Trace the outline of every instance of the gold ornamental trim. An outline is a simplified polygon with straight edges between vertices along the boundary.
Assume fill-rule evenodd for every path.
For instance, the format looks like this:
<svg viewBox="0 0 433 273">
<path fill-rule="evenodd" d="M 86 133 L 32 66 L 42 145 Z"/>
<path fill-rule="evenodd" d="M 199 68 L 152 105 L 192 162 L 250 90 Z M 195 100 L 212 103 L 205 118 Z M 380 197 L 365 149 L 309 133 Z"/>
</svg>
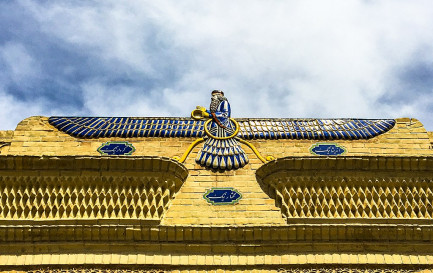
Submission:
<svg viewBox="0 0 433 273">
<path fill-rule="evenodd" d="M 198 138 L 200 139 L 197 139 L 191 144 L 190 145 L 181 157 L 176 156 L 172 159 L 179 161 L 181 163 L 185 162 L 185 161 L 193 149 L 199 144 L 205 140 L 202 138 Z"/>
<path fill-rule="evenodd" d="M 254 153 L 257 157 L 259 159 L 263 162 L 261 163 L 265 163 L 269 161 L 275 160 L 276 159 L 272 156 L 266 156 L 266 158 L 262 156 L 255 146 L 249 142 L 245 140 L 241 139 L 239 139 L 240 142 L 248 146 Z"/>
<path fill-rule="evenodd" d="M 240 125 L 239 124 L 235 119 L 231 118 L 229 118 L 231 122 L 232 121 L 235 124 L 236 128 L 233 134 L 227 137 L 218 137 L 211 134 L 207 128 L 207 126 L 212 120 L 213 119 L 209 119 L 205 122 L 204 126 L 205 134 L 211 138 L 221 140 L 229 139 L 235 137 L 238 133 L 240 129 Z"/>
</svg>

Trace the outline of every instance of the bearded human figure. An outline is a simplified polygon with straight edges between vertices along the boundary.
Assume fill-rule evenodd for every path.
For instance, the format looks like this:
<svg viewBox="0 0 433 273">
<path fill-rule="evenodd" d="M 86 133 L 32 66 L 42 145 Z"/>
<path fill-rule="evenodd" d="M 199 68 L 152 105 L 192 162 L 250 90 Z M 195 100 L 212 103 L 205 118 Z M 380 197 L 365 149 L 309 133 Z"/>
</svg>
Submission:
<svg viewBox="0 0 433 273">
<path fill-rule="evenodd" d="M 212 93 L 211 103 L 209 108 L 206 112 L 212 120 L 209 123 L 207 129 L 209 133 L 205 138 L 205 142 L 203 147 L 199 152 L 196 158 L 196 162 L 202 166 L 210 167 L 216 169 L 236 169 L 245 166 L 248 162 L 248 158 L 247 156 L 241 147 L 235 135 L 236 129 L 236 124 L 230 119 L 231 113 L 230 104 L 222 91 L 218 90 L 214 90 Z"/>
</svg>

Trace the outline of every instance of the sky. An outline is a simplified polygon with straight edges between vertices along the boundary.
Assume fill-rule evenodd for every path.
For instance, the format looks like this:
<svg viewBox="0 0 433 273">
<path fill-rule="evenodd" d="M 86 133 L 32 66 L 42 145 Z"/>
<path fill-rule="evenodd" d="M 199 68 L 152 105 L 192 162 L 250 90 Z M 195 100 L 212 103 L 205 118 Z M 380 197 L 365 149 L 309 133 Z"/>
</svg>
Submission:
<svg viewBox="0 0 433 273">
<path fill-rule="evenodd" d="M 223 90 L 231 105 L 233 117 L 320 118 L 389 118 L 410 117 L 420 119 L 428 130 L 433 130 L 433 0 L 355 0 L 301 1 L 283 0 L 194 1 L 106 0 L 102 1 L 82 0 L 59 1 L 55 0 L 13 0 L 0 2 L 0 130 L 13 130 L 20 121 L 29 116 L 149 116 L 187 117 L 197 105 L 209 107 L 211 90 L 218 89 Z"/>
</svg>

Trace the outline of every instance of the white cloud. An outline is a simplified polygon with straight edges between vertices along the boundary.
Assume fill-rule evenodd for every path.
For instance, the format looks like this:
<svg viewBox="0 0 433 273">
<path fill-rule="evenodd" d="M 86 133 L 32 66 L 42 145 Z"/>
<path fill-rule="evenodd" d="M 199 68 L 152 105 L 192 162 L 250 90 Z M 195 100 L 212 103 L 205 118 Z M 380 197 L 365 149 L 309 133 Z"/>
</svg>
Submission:
<svg viewBox="0 0 433 273">
<path fill-rule="evenodd" d="M 15 97 L 5 92 L 6 86 L 11 84 L 14 85 L 20 85 L 26 88 L 30 88 L 32 82 L 36 79 L 40 77 L 40 68 L 38 63 L 31 55 L 23 44 L 10 42 L 0 46 L 0 68 L 2 71 L 0 74 L 0 129 L 14 129 L 19 121 L 30 116 L 39 115 L 42 111 L 37 99 L 32 100 L 31 103 L 21 101 Z"/>
<path fill-rule="evenodd" d="M 17 123 L 27 117 L 40 115 L 43 111 L 41 106 L 36 103 L 27 103 L 17 100 L 10 95 L 5 94 L 0 90 L 0 128 L 3 130 L 13 130 L 17 125 Z"/>
<path fill-rule="evenodd" d="M 98 82 L 84 83 L 82 87 L 85 104 L 84 106 L 90 115 L 101 116 L 155 116 L 155 113 L 161 113 L 162 116 L 166 116 L 170 114 L 163 109 L 159 109 L 157 105 L 154 103 L 152 98 L 141 93 L 139 89 L 133 87 L 104 85 Z"/>
<path fill-rule="evenodd" d="M 40 76 L 40 68 L 37 62 L 26 49 L 25 46 L 20 43 L 7 43 L 0 47 L 0 64 L 3 63 L 4 69 L 3 73 L 8 72 L 7 75 L 3 75 L 3 81 L 11 81 L 17 84 L 21 84 L 34 78 Z"/>
<path fill-rule="evenodd" d="M 420 60 L 433 64 L 433 1 L 354 1 L 219 1 L 215 2 L 183 1 L 56 1 L 38 2 L 23 0 L 19 3 L 40 25 L 41 33 L 58 40 L 59 45 L 88 57 L 98 69 L 105 68 L 109 71 L 120 71 L 129 81 L 110 83 L 110 74 L 105 71 L 91 79 L 76 83 L 80 88 L 84 106 L 75 112 L 93 115 L 118 115 L 187 116 L 197 104 L 208 106 L 210 90 L 223 89 L 232 104 L 233 115 L 239 117 L 361 117 L 372 118 L 410 116 L 421 119 L 431 131 L 433 124 L 431 120 L 433 91 L 422 96 L 409 96 L 404 105 L 392 99 L 402 92 L 419 92 L 415 90 L 402 90 L 398 70 Z M 91 71 L 95 67 L 80 67 Z"/>
</svg>

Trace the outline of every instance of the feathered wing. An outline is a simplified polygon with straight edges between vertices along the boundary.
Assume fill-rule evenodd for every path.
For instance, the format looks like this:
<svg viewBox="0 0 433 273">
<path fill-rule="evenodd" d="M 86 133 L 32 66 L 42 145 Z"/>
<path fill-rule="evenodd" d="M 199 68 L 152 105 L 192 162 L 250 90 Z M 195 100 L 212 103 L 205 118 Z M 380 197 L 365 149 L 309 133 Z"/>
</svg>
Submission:
<svg viewBox="0 0 433 273">
<path fill-rule="evenodd" d="M 49 117 L 49 123 L 58 129 L 74 137 L 83 138 L 121 137 L 200 137 L 204 135 L 203 129 L 204 121 L 187 118 L 162 118 L 116 117 Z"/>
<path fill-rule="evenodd" d="M 229 139 L 214 139 L 206 136 L 204 132 L 204 120 L 196 120 L 188 118 L 153 118 L 125 117 L 49 117 L 49 123 L 57 129 L 74 137 L 82 138 L 123 137 L 205 137 L 205 142 L 196 159 L 197 163 L 204 166 L 221 169 L 239 169 L 248 163 L 248 158 L 236 138 L 251 139 L 299 139 L 322 140 L 349 139 L 353 140 L 360 139 L 369 139 L 384 133 L 393 128 L 396 122 L 392 119 L 237 119 L 240 129 L 236 137 Z M 234 134 L 233 128 L 221 128 L 217 126 L 210 129 L 213 136 L 222 137 Z"/>
<path fill-rule="evenodd" d="M 196 162 L 202 166 L 217 169 L 228 170 L 241 168 L 247 164 L 249 160 L 247 156 L 241 147 L 239 143 L 235 138 L 220 140 L 221 139 L 206 138 L 203 148 L 199 151 L 196 158 Z"/>
<path fill-rule="evenodd" d="M 388 131 L 393 128 L 395 124 L 395 120 L 391 119 L 274 119 L 270 118 L 266 119 L 247 119 L 243 118 L 238 120 L 240 127 L 240 131 L 237 136 L 244 139 L 305 139 L 324 140 L 347 139 L 367 139 L 372 138 Z M 80 138 L 121 137 L 200 137 L 204 136 L 203 127 L 205 120 L 196 120 L 189 118 L 153 118 L 125 117 L 49 117 L 49 123 L 58 129 L 72 136 Z"/>
<path fill-rule="evenodd" d="M 237 119 L 240 126 L 240 130 L 238 137 L 245 139 L 299 139 L 322 140 L 326 140 L 349 139 L 353 140 L 360 139 L 370 139 L 386 132 L 393 128 L 396 123 L 394 119 Z"/>
</svg>

